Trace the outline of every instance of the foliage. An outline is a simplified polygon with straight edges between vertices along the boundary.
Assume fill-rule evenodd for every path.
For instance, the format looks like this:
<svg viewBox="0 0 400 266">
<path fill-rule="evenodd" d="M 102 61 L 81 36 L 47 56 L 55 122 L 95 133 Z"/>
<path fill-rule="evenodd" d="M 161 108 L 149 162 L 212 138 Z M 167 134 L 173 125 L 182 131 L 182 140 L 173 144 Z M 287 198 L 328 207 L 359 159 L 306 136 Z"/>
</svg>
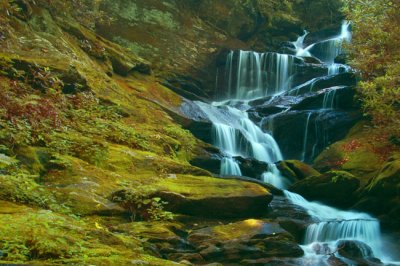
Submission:
<svg viewBox="0 0 400 266">
<path fill-rule="evenodd" d="M 130 212 L 132 221 L 134 221 L 138 218 L 145 220 L 153 220 L 157 221 L 162 220 L 173 220 L 173 214 L 164 210 L 164 206 L 168 203 L 161 200 L 161 198 L 152 196 L 156 191 L 149 186 L 142 185 L 130 190 L 117 192 L 113 197 L 113 201 L 119 202 L 122 206 Z"/>
<path fill-rule="evenodd" d="M 348 17 L 353 23 L 353 43 L 349 47 L 352 57 L 351 65 L 360 70 L 364 79 L 359 85 L 363 98 L 366 113 L 372 117 L 374 124 L 385 132 L 389 132 L 393 139 L 400 136 L 400 77 L 398 74 L 400 71 L 400 48 L 398 44 L 400 41 L 400 29 L 398 26 L 400 22 L 400 15 L 399 11 L 400 5 L 400 1 L 370 0 L 345 0 L 345 11 Z"/>
</svg>

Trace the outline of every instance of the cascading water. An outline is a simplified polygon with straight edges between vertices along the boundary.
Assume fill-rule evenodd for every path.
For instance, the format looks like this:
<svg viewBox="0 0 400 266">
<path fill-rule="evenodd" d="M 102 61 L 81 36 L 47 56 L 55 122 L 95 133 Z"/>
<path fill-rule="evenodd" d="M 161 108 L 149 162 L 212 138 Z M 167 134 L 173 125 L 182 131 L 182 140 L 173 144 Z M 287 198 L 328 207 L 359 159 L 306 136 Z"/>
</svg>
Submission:
<svg viewBox="0 0 400 266">
<path fill-rule="evenodd" d="M 295 71 L 294 62 L 295 57 L 291 55 L 275 53 L 259 53 L 251 51 L 233 51 L 228 54 L 226 65 L 226 73 L 225 78 L 227 81 L 228 93 L 227 98 L 232 99 L 252 99 L 276 94 L 283 91 L 288 90 L 291 86 L 291 78 Z"/>
<path fill-rule="evenodd" d="M 381 233 L 379 221 L 367 214 L 363 213 L 347 211 L 343 211 L 314 202 L 310 202 L 299 195 L 288 191 L 284 191 L 285 196 L 293 203 L 306 209 L 308 213 L 318 221 L 308 226 L 305 233 L 303 249 L 308 257 L 313 257 L 316 255 L 325 255 L 333 253 L 338 250 L 338 241 L 343 240 L 354 240 L 361 241 L 369 245 L 373 250 L 375 256 L 378 257 L 382 255 Z M 316 254 L 317 247 L 319 247 L 326 242 L 325 252 Z M 318 259 L 325 259 L 323 256 Z"/>
<path fill-rule="evenodd" d="M 271 163 L 282 160 L 282 155 L 277 144 L 271 135 L 265 133 L 255 124 L 249 118 L 247 112 L 219 103 L 208 104 L 201 102 L 196 103 L 207 116 L 213 124 L 212 131 L 213 144 L 224 152 L 226 156 L 222 161 L 220 175 L 241 175 L 240 167 L 233 157 L 240 156 L 246 158 L 254 158 L 260 161 Z"/>
<path fill-rule="evenodd" d="M 322 107 L 324 109 L 333 109 L 335 104 L 335 99 L 338 88 L 333 88 L 324 94 L 323 102 Z"/>
<path fill-rule="evenodd" d="M 305 48 L 304 41 L 309 32 L 307 32 L 302 36 L 300 36 L 296 41 L 292 43 L 295 48 L 296 56 L 308 57 L 313 56 L 319 59 L 329 65 L 334 64 L 335 58 L 342 53 L 343 49 L 342 47 L 343 42 L 351 42 L 350 22 L 345 21 L 342 25 L 341 32 L 338 36 L 309 45 Z"/>
<path fill-rule="evenodd" d="M 311 259 L 313 265 L 322 265 L 328 254 L 336 253 L 339 240 L 354 240 L 361 241 L 372 247 L 375 256 L 381 256 L 380 227 L 378 220 L 366 214 L 348 211 L 343 211 L 314 202 L 310 202 L 299 195 L 286 191 L 291 182 L 282 175 L 274 163 L 283 158 L 278 145 L 271 135 L 262 131 L 260 127 L 250 120 L 248 113 L 250 99 L 273 95 L 272 99 L 280 93 L 287 91 L 289 96 L 313 92 L 313 85 L 321 79 L 315 78 L 298 87 L 292 88 L 292 78 L 295 73 L 294 56 L 272 53 L 259 53 L 247 51 L 229 52 L 226 67 L 226 78 L 227 93 L 224 98 L 226 102 L 215 102 L 211 104 L 200 102 L 196 103 L 213 124 L 212 129 L 213 144 L 219 148 L 225 155 L 221 162 L 220 175 L 241 175 L 240 166 L 234 157 L 253 158 L 269 164 L 269 171 L 262 174 L 262 180 L 284 190 L 284 194 L 293 204 L 303 207 L 316 221 L 308 226 L 305 233 L 303 247 L 307 259 Z M 334 63 L 334 58 L 341 53 L 341 43 L 350 40 L 349 23 L 345 22 L 342 27 L 342 33 L 338 36 L 303 48 L 303 43 L 307 33 L 299 38 L 294 44 L 297 56 L 316 56 L 328 66 L 328 75 L 336 75 L 340 73 L 350 71 L 349 67 Z M 343 87 L 337 86 L 325 90 L 321 110 L 327 110 L 335 108 L 336 92 Z M 312 131 L 310 125 L 313 112 L 307 111 L 303 139 L 303 160 L 307 158 L 308 136 Z M 266 118 L 269 122 L 267 127 L 272 133 L 274 129 L 274 114 Z M 315 155 L 316 145 L 314 142 L 311 158 Z M 318 136 L 318 127 L 315 119 L 315 135 Z M 309 90 L 303 92 L 302 88 Z M 238 103 L 241 107 L 235 107 Z"/>
</svg>

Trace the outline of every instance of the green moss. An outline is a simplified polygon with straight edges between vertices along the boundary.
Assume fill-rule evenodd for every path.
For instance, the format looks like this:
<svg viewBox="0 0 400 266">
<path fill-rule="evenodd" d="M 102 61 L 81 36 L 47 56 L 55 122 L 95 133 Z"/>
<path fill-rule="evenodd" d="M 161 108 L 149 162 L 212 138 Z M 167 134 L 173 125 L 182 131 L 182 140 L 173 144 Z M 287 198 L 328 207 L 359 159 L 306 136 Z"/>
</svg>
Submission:
<svg viewBox="0 0 400 266">
<path fill-rule="evenodd" d="M 156 265 L 169 265 L 169 262 L 161 260 L 145 254 L 141 248 L 138 240 L 133 237 L 109 232 L 105 227 L 101 225 L 101 221 L 94 219 L 80 220 L 43 210 L 33 209 L 22 206 L 0 201 L 0 248 L 6 255 L 0 258 L 0 263 L 28 263 L 32 265 L 49 265 L 72 264 L 85 265 L 89 264 L 104 265 L 120 265 L 126 262 L 135 260 L 147 262 Z"/>
<path fill-rule="evenodd" d="M 180 194 L 195 199 L 219 197 L 251 196 L 262 195 L 269 195 L 268 190 L 258 185 L 253 183 L 234 180 L 229 180 L 217 178 L 199 176 L 177 175 L 176 178 L 164 178 L 153 184 L 154 187 L 162 191 L 167 191 Z"/>
</svg>

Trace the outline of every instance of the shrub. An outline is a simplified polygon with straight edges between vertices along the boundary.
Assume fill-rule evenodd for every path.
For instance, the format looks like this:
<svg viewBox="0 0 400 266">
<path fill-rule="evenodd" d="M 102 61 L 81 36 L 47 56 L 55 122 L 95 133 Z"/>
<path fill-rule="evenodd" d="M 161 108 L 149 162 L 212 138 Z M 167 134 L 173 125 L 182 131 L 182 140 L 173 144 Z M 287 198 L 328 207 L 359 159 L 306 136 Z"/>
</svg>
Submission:
<svg viewBox="0 0 400 266">
<path fill-rule="evenodd" d="M 360 91 L 363 98 L 364 106 L 366 114 L 371 117 L 375 126 L 395 138 L 400 136 L 400 77 L 398 74 L 400 71 L 400 48 L 397 43 L 400 43 L 400 29 L 398 26 L 400 22 L 400 1 L 372 0 L 345 0 L 345 11 L 349 20 L 353 21 L 353 43 L 348 47 L 351 53 L 352 59 L 350 63 L 357 69 L 360 70 L 363 80 L 359 85 Z"/>
</svg>

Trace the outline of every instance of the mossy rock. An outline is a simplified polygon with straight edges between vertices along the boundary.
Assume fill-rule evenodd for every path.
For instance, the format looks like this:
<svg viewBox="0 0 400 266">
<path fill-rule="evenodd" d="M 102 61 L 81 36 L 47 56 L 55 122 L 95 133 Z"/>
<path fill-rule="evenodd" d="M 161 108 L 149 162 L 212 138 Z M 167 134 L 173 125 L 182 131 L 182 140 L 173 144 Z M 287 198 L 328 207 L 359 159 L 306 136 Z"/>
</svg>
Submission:
<svg viewBox="0 0 400 266">
<path fill-rule="evenodd" d="M 270 221 L 265 220 L 253 219 L 249 219 L 241 221 L 212 227 L 208 227 L 203 229 L 195 230 L 191 232 L 188 239 L 192 244 L 196 245 L 200 244 L 195 240 L 198 240 L 195 235 L 207 235 L 214 240 L 221 242 L 234 240 L 247 241 L 251 239 L 260 239 L 270 237 L 274 237 L 278 236 L 282 239 L 293 240 L 293 237 L 278 224 Z"/>
<path fill-rule="evenodd" d="M 158 180 L 150 186 L 157 191 L 153 193 L 152 197 L 159 197 L 168 203 L 165 207 L 166 210 L 178 213 L 203 217 L 244 217 L 261 216 L 267 211 L 267 207 L 272 198 L 272 194 L 266 189 L 259 185 L 253 183 L 235 180 L 231 180 L 199 176 L 177 175 Z M 123 199 L 129 191 L 129 190 L 115 192 L 114 194 Z"/>
<path fill-rule="evenodd" d="M 344 207 L 348 207 L 354 203 L 354 194 L 360 185 L 360 181 L 351 174 L 344 171 L 330 171 L 318 176 L 312 176 L 299 181 L 294 184 L 290 187 L 290 190 L 303 196 L 307 199 L 319 201 L 335 206 Z"/>
<path fill-rule="evenodd" d="M 352 208 L 372 213 L 380 218 L 382 223 L 382 227 L 394 229 L 398 230 L 400 224 L 398 219 L 400 199 L 400 159 L 399 154 L 396 154 L 390 158 L 383 167 L 377 176 L 371 180 L 369 184 L 359 191 L 358 196 L 358 201 Z"/>
<path fill-rule="evenodd" d="M 371 130 L 368 123 L 362 121 L 354 126 L 346 137 L 346 138 L 331 145 L 322 152 L 314 161 L 313 165 L 318 171 L 325 172 L 331 170 L 341 170 L 349 172 L 359 179 L 362 185 L 366 185 L 374 177 L 378 174 L 384 163 L 383 157 L 389 156 L 389 153 L 391 144 L 387 141 L 383 140 L 373 132 Z"/>
<path fill-rule="evenodd" d="M 232 223 L 208 227 L 190 232 L 188 239 L 189 243 L 195 247 L 204 260 L 210 262 L 235 263 L 244 259 L 256 259 L 272 257 L 299 257 L 304 254 L 301 248 L 293 241 L 293 237 L 276 223 L 267 220 L 247 219 L 249 220 L 240 221 Z"/>
<path fill-rule="evenodd" d="M 295 182 L 299 180 L 301 180 L 310 176 L 316 176 L 320 174 L 319 172 L 310 166 L 309 165 L 297 160 L 286 160 L 277 163 L 278 168 L 284 176 L 288 178 L 292 181 Z"/>
<path fill-rule="evenodd" d="M 397 157 L 392 157 L 383 167 L 377 177 L 373 178 L 371 182 L 365 189 L 365 190 L 369 195 L 376 196 L 384 198 L 389 198 L 397 196 L 400 196 L 400 160 L 397 155 Z"/>
</svg>

